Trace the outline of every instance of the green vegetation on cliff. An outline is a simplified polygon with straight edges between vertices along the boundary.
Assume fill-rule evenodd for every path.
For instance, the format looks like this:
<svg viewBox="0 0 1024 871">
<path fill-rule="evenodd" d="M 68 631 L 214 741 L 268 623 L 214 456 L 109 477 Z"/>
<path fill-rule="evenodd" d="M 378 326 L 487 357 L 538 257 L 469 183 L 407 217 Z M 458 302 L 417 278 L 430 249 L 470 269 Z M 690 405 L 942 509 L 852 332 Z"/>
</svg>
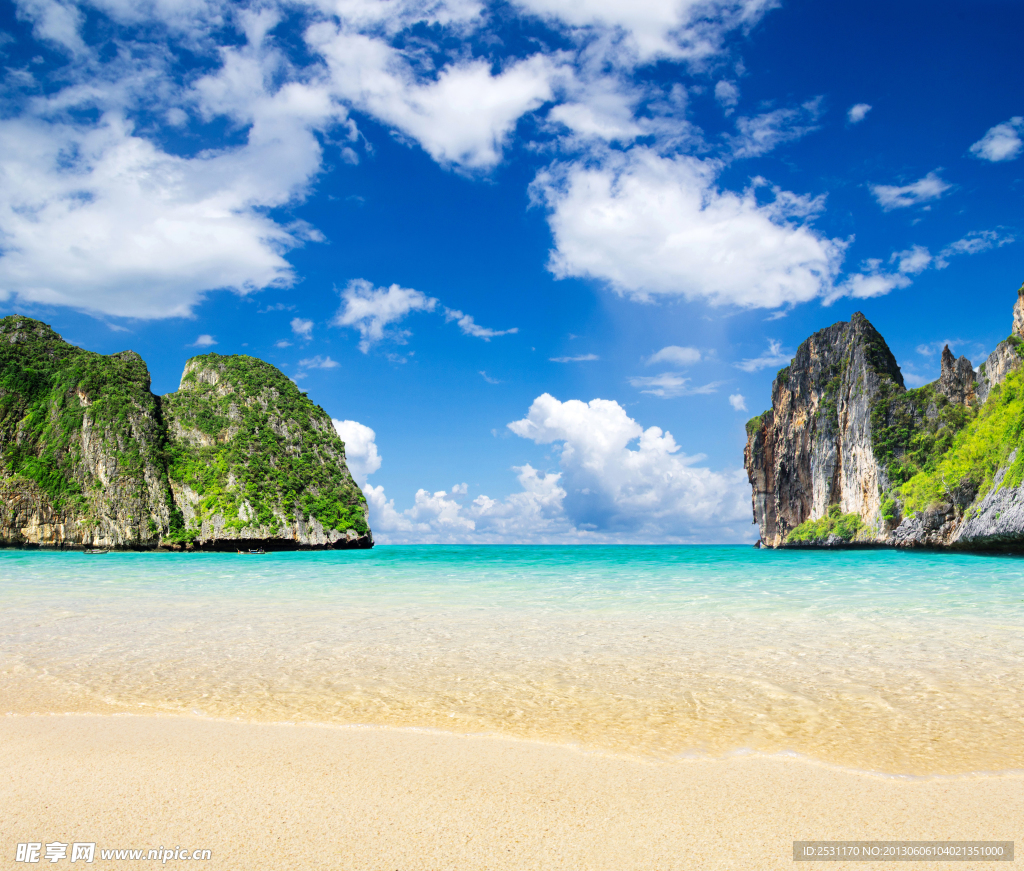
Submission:
<svg viewBox="0 0 1024 871">
<path fill-rule="evenodd" d="M 1002 384 L 996 386 L 977 415 L 952 437 L 947 450 L 940 455 L 932 457 L 929 464 L 902 485 L 901 494 L 906 512 L 925 510 L 935 503 L 952 502 L 963 505 L 983 496 L 993 487 L 996 474 L 1010 462 L 1011 456 L 1016 455 L 999 486 L 1018 487 L 1024 480 L 1024 451 L 1020 450 L 1024 433 L 1024 369 L 1009 372 Z"/>
<path fill-rule="evenodd" d="M 806 520 L 791 531 L 786 538 L 786 542 L 791 544 L 795 543 L 799 544 L 824 543 L 832 534 L 846 542 L 851 541 L 862 526 L 863 522 L 857 513 L 842 514 L 839 505 L 832 505 L 823 517 L 817 520 Z"/>
<path fill-rule="evenodd" d="M 974 417 L 976 411 L 957 403 L 952 403 L 931 384 L 916 389 L 903 391 L 889 380 L 881 381 L 879 391 L 871 410 L 872 445 L 876 460 L 894 485 L 901 485 L 920 473 L 933 473 L 943 455 L 952 447 L 955 437 Z"/>
<path fill-rule="evenodd" d="M 197 535 L 204 521 L 215 522 L 217 517 L 229 533 L 261 529 L 272 535 L 285 523 L 308 522 L 314 516 L 324 530 L 353 531 L 362 536 L 368 534 L 365 499 L 344 465 L 344 446 L 325 412 L 313 403 L 278 369 L 254 357 L 207 354 L 189 360 L 180 390 L 163 397 L 164 413 L 172 436 L 168 474 L 189 519 L 186 535 Z M 184 487 L 198 497 L 193 501 Z"/>
<path fill-rule="evenodd" d="M 192 542 L 213 547 L 225 539 L 280 540 L 283 546 L 372 546 L 364 497 L 345 466 L 344 447 L 328 416 L 275 367 L 254 358 L 207 355 L 189 361 L 180 390 L 162 399 L 150 391 L 150 376 L 144 361 L 132 350 L 106 356 L 71 346 L 43 322 L 13 315 L 0 320 L 0 528 L 0 543 L 141 547 Z"/>
<path fill-rule="evenodd" d="M 5 475 L 32 480 L 43 492 L 58 513 L 71 508 L 88 521 L 110 511 L 113 494 L 123 506 L 127 505 L 131 524 L 139 527 L 139 538 L 151 538 L 166 512 L 165 504 L 153 512 L 144 509 L 150 498 L 145 472 L 163 467 L 163 436 L 157 399 L 149 391 L 150 379 L 146 365 L 134 351 L 104 356 L 72 346 L 45 324 L 19 315 L 0 319 L 0 457 Z"/>
</svg>

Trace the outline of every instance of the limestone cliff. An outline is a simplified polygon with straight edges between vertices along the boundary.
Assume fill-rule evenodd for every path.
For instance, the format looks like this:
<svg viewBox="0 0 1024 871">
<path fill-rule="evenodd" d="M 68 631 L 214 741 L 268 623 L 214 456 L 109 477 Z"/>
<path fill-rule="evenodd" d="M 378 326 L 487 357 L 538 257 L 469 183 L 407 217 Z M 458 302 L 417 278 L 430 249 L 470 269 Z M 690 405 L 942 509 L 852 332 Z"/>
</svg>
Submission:
<svg viewBox="0 0 1024 871">
<path fill-rule="evenodd" d="M 179 390 L 162 398 L 170 437 L 169 480 L 189 538 L 202 548 L 289 542 L 302 547 L 371 547 L 372 539 L 366 520 L 366 500 L 349 473 L 344 459 L 344 446 L 327 415 L 276 368 L 254 357 L 207 354 L 187 361 Z"/>
<path fill-rule="evenodd" d="M 849 323 L 838 323 L 809 337 L 799 348 L 790 365 L 779 372 L 772 386 L 772 409 L 749 423 L 745 463 L 753 492 L 754 517 L 761 530 L 761 541 L 771 546 L 782 545 L 792 530 L 809 519 L 825 516 L 830 506 L 838 505 L 842 514 L 854 513 L 874 523 L 880 518 L 881 496 L 890 484 L 871 447 L 871 414 L 874 401 L 881 392 L 904 391 L 902 375 L 884 340 L 862 314 L 856 313 Z"/>
<path fill-rule="evenodd" d="M 839 546 L 862 545 L 1024 548 L 1024 363 L 1024 288 L 1014 307 L 1014 333 L 997 347 L 976 374 L 969 360 L 943 349 L 940 379 L 915 390 L 906 390 L 898 367 L 883 339 L 861 314 L 816 333 L 800 346 L 790 366 L 780 371 L 773 384 L 771 409 L 749 422 L 745 463 L 752 489 L 754 515 L 764 546 Z"/>
<path fill-rule="evenodd" d="M 163 462 L 164 434 L 159 401 L 150 391 L 150 377 L 144 361 L 131 350 L 105 357 L 70 345 L 45 324 L 13 315 L 0 321 L 0 541 L 10 544 L 40 543 L 85 546 L 154 547 L 168 528 L 173 505 Z"/>
<path fill-rule="evenodd" d="M 373 546 L 363 498 L 345 466 L 344 447 L 332 429 L 330 419 L 273 366 L 245 357 L 221 357 L 212 366 L 203 362 L 216 354 L 190 361 L 179 393 L 161 399 L 150 392 L 150 376 L 144 361 L 131 350 L 105 357 L 68 344 L 46 324 L 17 315 L 0 319 L 0 545 L 150 549 L 158 546 L 224 548 L 243 540 L 272 548 Z M 221 372 L 249 372 L 241 381 L 216 376 Z M 195 474 L 196 463 L 209 463 L 202 474 Z"/>
</svg>

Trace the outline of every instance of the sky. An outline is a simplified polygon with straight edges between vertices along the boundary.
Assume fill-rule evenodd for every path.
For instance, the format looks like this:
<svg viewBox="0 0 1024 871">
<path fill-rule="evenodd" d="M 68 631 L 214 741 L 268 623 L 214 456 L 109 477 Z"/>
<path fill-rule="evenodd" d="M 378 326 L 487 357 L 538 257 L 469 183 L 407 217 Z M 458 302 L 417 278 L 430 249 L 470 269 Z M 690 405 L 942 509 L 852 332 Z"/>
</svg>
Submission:
<svg viewBox="0 0 1024 871">
<path fill-rule="evenodd" d="M 770 406 L 771 380 L 810 333 L 862 311 L 886 337 L 911 387 L 936 379 L 943 344 L 979 363 L 1010 330 L 1012 305 L 1021 282 L 1024 104 L 1019 52 L 1024 6 L 1016 0 L 821 3 L 808 0 L 265 0 L 1 0 L 0 5 L 0 313 L 39 317 L 76 345 L 108 355 L 131 347 L 148 361 L 156 394 L 176 390 L 185 361 L 197 353 L 251 354 L 277 365 L 334 419 L 367 502 L 377 542 L 754 542 L 749 487 L 741 464 L 746 420 Z"/>
</svg>

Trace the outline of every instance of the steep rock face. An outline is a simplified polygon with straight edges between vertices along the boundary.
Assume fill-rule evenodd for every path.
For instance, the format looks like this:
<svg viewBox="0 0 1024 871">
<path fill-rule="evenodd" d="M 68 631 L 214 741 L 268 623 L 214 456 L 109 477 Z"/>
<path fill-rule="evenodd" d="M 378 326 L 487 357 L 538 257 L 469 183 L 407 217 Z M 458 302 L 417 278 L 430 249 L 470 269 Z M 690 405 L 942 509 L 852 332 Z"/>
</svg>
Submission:
<svg viewBox="0 0 1024 871">
<path fill-rule="evenodd" d="M 838 505 L 842 513 L 858 514 L 867 524 L 881 524 L 881 495 L 888 487 L 888 480 L 872 449 L 872 411 L 876 397 L 883 391 L 904 391 L 903 378 L 885 341 L 861 313 L 856 313 L 848 323 L 842 322 L 814 334 L 800 346 L 790 366 L 780 371 L 772 387 L 772 409 L 748 425 L 748 442 L 743 459 L 753 490 L 754 518 L 760 529 L 762 542 L 770 546 L 781 546 L 790 532 L 806 520 L 823 517 L 831 506 Z"/>
<path fill-rule="evenodd" d="M 811 337 L 773 384 L 773 409 L 748 423 L 747 469 L 753 488 L 754 512 L 765 544 L 772 546 L 842 546 L 868 544 L 902 547 L 946 547 L 1024 550 L 1024 340 L 1024 295 L 1019 294 L 1014 309 L 1014 333 L 997 347 L 975 375 L 967 358 L 955 359 L 947 347 L 943 351 L 940 379 L 919 389 L 905 390 L 894 361 L 877 350 L 879 341 L 854 317 L 849 324 L 838 324 Z M 852 483 L 842 472 L 850 443 L 870 457 L 859 461 Z M 859 342 L 875 350 L 874 380 L 862 369 L 856 349 Z M 835 429 L 820 422 L 830 390 L 837 396 Z M 850 361 L 836 379 L 835 354 Z M 851 376 L 863 384 L 863 391 L 850 390 Z M 861 498 L 850 498 L 859 483 Z"/>
<path fill-rule="evenodd" d="M 18 316 L 0 319 L 0 546 L 155 548 L 159 546 L 222 548 L 244 541 L 270 548 L 373 546 L 363 496 L 347 471 L 343 444 L 333 430 L 330 419 L 273 366 L 251 358 L 211 355 L 188 362 L 180 391 L 161 400 L 150 391 L 150 376 L 144 361 L 131 350 L 105 357 L 70 345 L 44 323 Z"/>
<path fill-rule="evenodd" d="M 976 376 L 971 363 L 965 355 L 955 359 L 947 344 L 943 350 L 941 358 L 941 373 L 936 386 L 937 391 L 947 397 L 948 401 L 969 407 L 976 397 Z"/>
<path fill-rule="evenodd" d="M 0 488 L 0 542 L 58 546 L 154 547 L 168 530 L 172 504 L 163 461 L 164 433 L 158 400 L 150 391 L 150 377 L 145 363 L 131 350 L 105 357 L 70 345 L 44 323 L 18 316 L 0 319 L 0 463 L 3 467 Z"/>
<path fill-rule="evenodd" d="M 366 521 L 366 500 L 347 469 L 343 445 L 326 413 L 312 402 L 278 369 L 253 357 L 209 354 L 188 360 L 178 392 L 163 396 L 163 407 L 170 435 L 169 481 L 183 516 L 185 535 L 200 548 L 232 548 L 242 543 L 279 546 L 348 548 L 372 546 L 372 537 Z"/>
</svg>

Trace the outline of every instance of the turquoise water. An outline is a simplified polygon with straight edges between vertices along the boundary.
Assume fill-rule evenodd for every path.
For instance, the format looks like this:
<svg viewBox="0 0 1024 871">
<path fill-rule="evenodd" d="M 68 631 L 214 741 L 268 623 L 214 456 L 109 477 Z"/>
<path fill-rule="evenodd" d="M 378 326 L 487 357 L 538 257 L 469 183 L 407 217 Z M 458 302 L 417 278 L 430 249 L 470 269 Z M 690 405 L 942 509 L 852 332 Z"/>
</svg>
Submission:
<svg viewBox="0 0 1024 871">
<path fill-rule="evenodd" d="M 273 720 L 413 726 L 505 734 L 649 755 L 792 751 L 845 765 L 911 773 L 1024 769 L 1024 561 L 1009 557 L 888 552 L 764 552 L 745 547 L 462 547 L 418 546 L 335 553 L 106 555 L 0 550 L 0 704 L 9 712 L 120 711 Z"/>
</svg>

